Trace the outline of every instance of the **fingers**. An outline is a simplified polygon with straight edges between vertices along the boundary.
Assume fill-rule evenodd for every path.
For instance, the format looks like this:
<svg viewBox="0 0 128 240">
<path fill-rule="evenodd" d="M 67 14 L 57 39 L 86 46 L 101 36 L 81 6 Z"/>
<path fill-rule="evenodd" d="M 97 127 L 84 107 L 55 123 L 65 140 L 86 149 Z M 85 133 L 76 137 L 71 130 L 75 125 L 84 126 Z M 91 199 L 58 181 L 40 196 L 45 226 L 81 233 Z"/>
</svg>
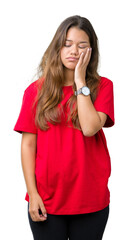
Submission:
<svg viewBox="0 0 128 240">
<path fill-rule="evenodd" d="M 40 208 L 41 215 L 45 217 L 46 219 L 47 217 L 47 213 L 45 208 L 43 204 L 42 205 L 41 203 Z"/>
<path fill-rule="evenodd" d="M 75 84 L 78 80 L 79 82 L 79 79 L 85 79 L 86 74 L 86 70 L 91 57 L 91 48 L 87 48 L 87 49 L 86 51 L 81 53 L 79 60 L 75 68 L 75 80 L 74 78 Z"/>
<path fill-rule="evenodd" d="M 79 59 L 78 64 L 79 65 L 81 65 L 83 62 L 84 57 L 85 53 L 83 52 L 82 52 Z"/>
<path fill-rule="evenodd" d="M 86 52 L 82 54 L 83 56 L 83 64 L 87 66 L 90 60 L 91 56 L 92 48 L 88 48 Z"/>
<path fill-rule="evenodd" d="M 82 66 L 82 67 L 86 68 L 90 60 L 91 56 L 92 49 L 91 48 L 87 48 L 87 50 L 86 51 L 81 53 L 77 66 L 78 67 Z"/>
<path fill-rule="evenodd" d="M 37 221 L 44 221 L 48 218 L 43 215 L 47 213 L 41 213 L 43 212 L 39 209 L 30 209 L 29 212 L 32 219 L 32 220 L 36 222 Z"/>
<path fill-rule="evenodd" d="M 33 221 L 45 221 L 47 219 L 47 215 L 45 207 L 42 200 L 39 195 L 36 195 L 33 199 L 32 197 L 29 203 L 29 213 Z"/>
</svg>

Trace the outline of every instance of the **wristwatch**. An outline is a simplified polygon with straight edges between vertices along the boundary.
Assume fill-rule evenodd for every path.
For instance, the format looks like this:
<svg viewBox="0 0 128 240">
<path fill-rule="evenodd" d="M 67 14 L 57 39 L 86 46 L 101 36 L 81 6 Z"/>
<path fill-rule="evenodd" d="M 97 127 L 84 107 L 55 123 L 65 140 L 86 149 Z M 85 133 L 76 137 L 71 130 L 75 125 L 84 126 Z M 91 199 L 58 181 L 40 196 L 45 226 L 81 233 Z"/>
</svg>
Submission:
<svg viewBox="0 0 128 240">
<path fill-rule="evenodd" d="M 75 90 L 75 94 L 76 96 L 82 93 L 82 94 L 86 96 L 90 95 L 90 89 L 86 86 L 84 86 L 81 88 L 76 91 Z"/>
</svg>

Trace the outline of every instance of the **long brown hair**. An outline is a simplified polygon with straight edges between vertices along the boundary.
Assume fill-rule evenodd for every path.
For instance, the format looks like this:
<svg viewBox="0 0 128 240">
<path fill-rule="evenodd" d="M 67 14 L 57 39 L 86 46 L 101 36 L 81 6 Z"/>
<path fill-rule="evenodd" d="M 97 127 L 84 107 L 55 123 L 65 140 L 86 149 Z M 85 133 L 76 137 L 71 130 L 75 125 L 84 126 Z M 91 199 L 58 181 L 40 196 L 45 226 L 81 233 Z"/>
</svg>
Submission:
<svg viewBox="0 0 128 240">
<path fill-rule="evenodd" d="M 50 44 L 44 54 L 38 67 L 39 81 L 42 82 L 42 87 L 39 88 L 38 93 L 37 100 L 36 98 L 37 104 L 35 121 L 37 126 L 42 130 L 46 130 L 49 128 L 48 123 L 49 122 L 53 124 L 60 123 L 61 121 L 61 115 L 63 112 L 63 108 L 58 109 L 57 105 L 61 103 L 63 95 L 62 87 L 64 84 L 64 68 L 60 56 L 60 52 L 65 43 L 67 33 L 70 28 L 74 26 L 86 32 L 89 38 L 92 51 L 91 58 L 86 71 L 86 81 L 87 85 L 90 89 L 92 102 L 95 100 L 100 79 L 100 78 L 97 72 L 99 54 L 98 51 L 98 40 L 95 32 L 89 20 L 83 17 L 77 15 L 68 18 L 63 21 L 58 28 Z M 81 129 L 78 117 L 77 104 L 77 98 L 74 93 L 68 100 L 67 105 L 69 106 L 70 112 L 68 116 L 67 121 L 71 120 L 73 124 L 74 128 Z M 76 86 L 74 81 L 73 89 L 75 92 Z"/>
</svg>

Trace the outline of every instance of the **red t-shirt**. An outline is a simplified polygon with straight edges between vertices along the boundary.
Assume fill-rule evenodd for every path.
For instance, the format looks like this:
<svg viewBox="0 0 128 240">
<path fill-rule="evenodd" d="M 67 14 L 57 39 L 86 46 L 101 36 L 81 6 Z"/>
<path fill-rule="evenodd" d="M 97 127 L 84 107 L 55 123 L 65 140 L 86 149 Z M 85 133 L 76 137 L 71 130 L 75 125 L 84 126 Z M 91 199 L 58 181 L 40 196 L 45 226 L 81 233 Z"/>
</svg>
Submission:
<svg viewBox="0 0 128 240">
<path fill-rule="evenodd" d="M 106 207 L 110 201 L 110 193 L 107 185 L 111 170 L 110 156 L 108 151 L 107 144 L 103 130 L 99 130 L 93 137 L 87 137 L 83 135 L 82 131 L 75 129 L 70 122 L 70 127 L 66 125 L 66 121 L 53 125 L 49 123 L 50 128 L 46 131 L 42 131 L 35 126 L 35 109 L 32 108 L 33 102 L 37 93 L 37 86 L 38 80 L 29 85 L 29 86 L 24 93 L 21 110 L 17 121 L 14 130 L 21 133 L 26 132 L 37 134 L 37 144 L 36 163 L 35 172 L 37 184 L 37 188 L 45 206 L 47 213 L 56 215 L 63 214 L 77 214 L 88 213 L 98 211 Z M 95 110 L 106 113 L 108 117 L 104 127 L 110 127 L 114 125 L 114 110 L 113 87 L 112 81 L 102 76 L 98 94 L 94 104 Z M 72 86 L 63 86 L 62 89 L 64 94 L 64 98 L 61 103 L 64 106 L 72 94 L 74 94 Z M 29 197 L 27 193 L 25 200 L 29 201 Z"/>
</svg>

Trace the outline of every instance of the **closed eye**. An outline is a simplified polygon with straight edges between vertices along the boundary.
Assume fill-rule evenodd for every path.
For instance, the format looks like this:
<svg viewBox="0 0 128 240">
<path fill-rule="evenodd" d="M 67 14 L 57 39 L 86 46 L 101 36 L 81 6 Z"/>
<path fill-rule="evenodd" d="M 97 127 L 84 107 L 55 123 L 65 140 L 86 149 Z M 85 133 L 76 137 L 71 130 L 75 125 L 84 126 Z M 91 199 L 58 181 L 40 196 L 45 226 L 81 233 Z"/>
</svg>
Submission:
<svg viewBox="0 0 128 240">
<path fill-rule="evenodd" d="M 66 45 L 63 46 L 68 47 L 72 46 L 70 45 L 64 44 Z"/>
<path fill-rule="evenodd" d="M 77 46 L 81 49 L 83 49 L 87 48 L 87 46 Z M 63 46 L 67 47 L 71 47 L 73 45 L 66 44 Z"/>
<path fill-rule="evenodd" d="M 79 46 L 79 48 L 83 49 L 87 48 L 87 46 Z"/>
</svg>

